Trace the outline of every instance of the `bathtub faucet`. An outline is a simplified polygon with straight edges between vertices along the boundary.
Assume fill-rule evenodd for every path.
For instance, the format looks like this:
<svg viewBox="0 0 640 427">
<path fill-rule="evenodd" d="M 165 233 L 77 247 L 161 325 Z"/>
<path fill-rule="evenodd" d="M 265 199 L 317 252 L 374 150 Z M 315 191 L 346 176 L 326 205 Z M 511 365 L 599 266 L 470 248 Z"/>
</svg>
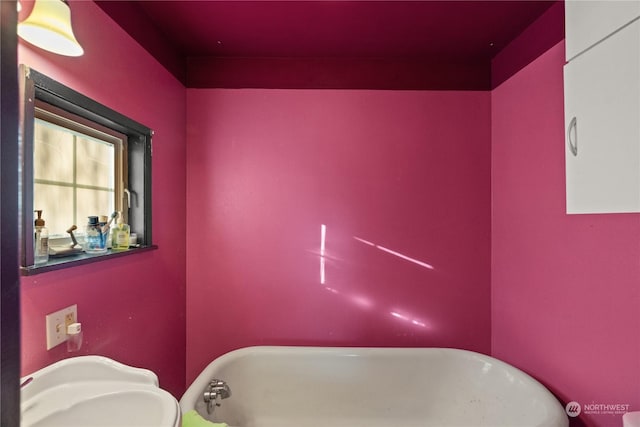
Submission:
<svg viewBox="0 0 640 427">
<path fill-rule="evenodd" d="M 210 414 L 214 411 L 215 407 L 221 406 L 221 400 L 227 398 L 231 396 L 231 390 L 225 381 L 213 379 L 209 384 L 205 390 L 204 395 L 204 401 L 207 405 L 207 413 Z"/>
</svg>

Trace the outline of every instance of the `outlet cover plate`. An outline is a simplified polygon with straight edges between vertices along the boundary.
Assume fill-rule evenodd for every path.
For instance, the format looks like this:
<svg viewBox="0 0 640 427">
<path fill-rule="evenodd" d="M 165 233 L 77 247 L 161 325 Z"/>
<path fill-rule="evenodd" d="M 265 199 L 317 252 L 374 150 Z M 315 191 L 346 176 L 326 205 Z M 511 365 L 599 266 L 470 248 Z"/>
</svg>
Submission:
<svg viewBox="0 0 640 427">
<path fill-rule="evenodd" d="M 73 305 L 50 314 L 46 315 L 46 337 L 47 351 L 67 340 L 67 335 L 66 331 L 69 324 L 77 322 L 77 304 Z"/>
</svg>

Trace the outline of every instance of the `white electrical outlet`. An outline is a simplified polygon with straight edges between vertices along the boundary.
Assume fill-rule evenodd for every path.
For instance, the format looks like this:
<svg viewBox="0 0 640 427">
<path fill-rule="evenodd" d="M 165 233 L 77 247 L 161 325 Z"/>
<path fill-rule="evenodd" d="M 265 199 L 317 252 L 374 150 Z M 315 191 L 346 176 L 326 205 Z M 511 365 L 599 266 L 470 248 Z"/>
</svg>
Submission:
<svg viewBox="0 0 640 427">
<path fill-rule="evenodd" d="M 69 324 L 77 322 L 77 305 L 75 304 L 65 308 L 56 312 L 46 315 L 46 331 L 47 351 L 67 340 L 67 327 Z"/>
</svg>

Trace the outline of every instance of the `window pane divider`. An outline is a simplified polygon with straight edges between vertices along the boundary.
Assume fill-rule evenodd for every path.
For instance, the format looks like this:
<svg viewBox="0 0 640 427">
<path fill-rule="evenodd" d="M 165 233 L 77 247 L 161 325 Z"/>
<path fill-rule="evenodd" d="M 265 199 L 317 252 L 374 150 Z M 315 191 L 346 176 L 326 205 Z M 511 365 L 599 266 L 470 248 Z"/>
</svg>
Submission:
<svg viewBox="0 0 640 427">
<path fill-rule="evenodd" d="M 41 179 L 37 179 L 33 181 L 36 183 L 46 185 L 50 185 L 63 187 L 74 188 L 86 189 L 93 190 L 109 192 L 115 192 L 115 189 L 112 187 L 108 187 L 94 186 L 82 184 L 74 184 L 72 183 Z"/>
</svg>

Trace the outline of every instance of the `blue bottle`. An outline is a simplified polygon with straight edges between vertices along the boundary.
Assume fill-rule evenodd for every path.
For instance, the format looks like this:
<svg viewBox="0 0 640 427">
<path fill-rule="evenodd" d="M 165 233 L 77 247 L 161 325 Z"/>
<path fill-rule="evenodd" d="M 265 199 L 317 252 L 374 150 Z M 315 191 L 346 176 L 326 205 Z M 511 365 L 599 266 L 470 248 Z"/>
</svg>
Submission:
<svg viewBox="0 0 640 427">
<path fill-rule="evenodd" d="M 106 240 L 103 236 L 102 230 L 102 226 L 100 225 L 98 216 L 88 216 L 88 223 L 86 227 L 85 244 L 84 249 L 87 254 L 102 254 L 107 252 L 107 247 Z"/>
</svg>

